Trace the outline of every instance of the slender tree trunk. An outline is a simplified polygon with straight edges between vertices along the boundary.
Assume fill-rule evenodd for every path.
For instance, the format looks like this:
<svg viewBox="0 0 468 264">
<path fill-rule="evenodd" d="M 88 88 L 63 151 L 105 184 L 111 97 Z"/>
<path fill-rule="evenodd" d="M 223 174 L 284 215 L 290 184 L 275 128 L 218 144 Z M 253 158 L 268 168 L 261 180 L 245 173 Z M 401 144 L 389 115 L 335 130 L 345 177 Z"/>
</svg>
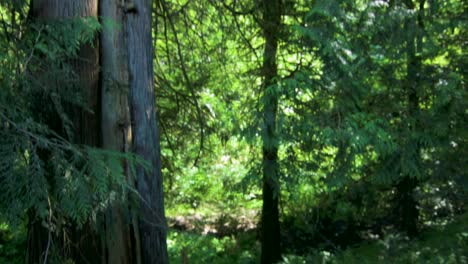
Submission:
<svg viewBox="0 0 468 264">
<path fill-rule="evenodd" d="M 414 197 L 414 190 L 417 185 L 417 180 L 409 176 L 405 176 L 397 185 L 398 195 L 398 211 L 400 219 L 400 229 L 407 233 L 408 237 L 413 237 L 418 234 L 418 230 L 417 226 L 418 218 L 419 213 L 417 207 L 417 203 Z"/>
<path fill-rule="evenodd" d="M 102 148 L 125 153 L 130 151 L 131 135 L 130 113 L 128 100 L 129 86 L 128 72 L 127 49 L 123 27 L 123 22 L 125 13 L 118 1 L 112 0 L 100 0 L 99 6 L 103 27 L 101 34 L 101 81 L 102 95 L 101 100 L 102 132 Z M 107 211 L 105 217 L 106 249 L 107 253 L 105 262 L 110 264 L 141 263 L 133 254 L 135 250 L 135 239 L 132 239 L 132 229 L 133 225 L 130 222 L 128 204 L 115 201 Z M 125 163 L 123 163 L 128 177 L 127 181 L 132 182 L 130 178 L 129 171 Z"/>
<path fill-rule="evenodd" d="M 139 214 L 139 223 L 142 263 L 157 263 L 164 264 L 168 262 L 166 239 L 167 228 L 164 210 L 163 182 L 161 168 L 161 164 L 159 134 L 155 106 L 153 61 L 152 30 L 152 0 L 134 0 L 132 8 L 127 8 L 127 12 L 125 27 L 127 39 L 130 85 L 130 100 L 133 138 L 132 144 L 134 152 L 142 157 L 153 166 L 149 171 L 141 167 L 136 170 L 137 189 L 141 200 Z"/>
<path fill-rule="evenodd" d="M 261 263 L 265 264 L 277 262 L 281 259 L 280 232 L 278 198 L 280 194 L 279 183 L 278 142 L 278 138 L 276 124 L 278 104 L 278 96 L 276 92 L 272 92 L 274 86 L 276 82 L 277 72 L 276 56 L 278 47 L 279 28 L 281 23 L 280 0 L 262 0 L 263 18 L 263 29 L 265 41 L 265 45 L 263 59 L 263 75 L 264 79 L 263 88 L 263 108 L 263 149 L 263 202 L 261 222 L 261 235 L 262 239 L 261 258 Z"/>
<path fill-rule="evenodd" d="M 415 133 L 420 129 L 419 124 L 419 100 L 418 92 L 420 81 L 421 62 L 418 55 L 422 50 L 422 39 L 420 31 L 423 26 L 422 18 L 425 0 L 419 0 L 419 8 L 417 17 L 407 22 L 406 27 L 406 32 L 416 32 L 409 35 L 406 45 L 406 53 L 408 61 L 407 68 L 407 85 L 406 89 L 408 94 L 408 117 L 410 121 L 409 129 L 411 133 Z M 418 184 L 418 175 L 405 175 L 401 181 L 397 184 L 398 196 L 398 210 L 400 218 L 400 228 L 406 232 L 412 238 L 418 234 L 418 226 L 419 212 L 417 206 L 417 202 L 414 196 L 414 191 Z M 414 142 L 408 135 L 408 144 L 413 147 L 412 151 L 413 159 L 416 163 L 418 168 L 420 167 L 420 147 L 418 142 Z M 407 7 L 411 9 L 417 9 L 413 1 L 407 1 Z"/>
</svg>

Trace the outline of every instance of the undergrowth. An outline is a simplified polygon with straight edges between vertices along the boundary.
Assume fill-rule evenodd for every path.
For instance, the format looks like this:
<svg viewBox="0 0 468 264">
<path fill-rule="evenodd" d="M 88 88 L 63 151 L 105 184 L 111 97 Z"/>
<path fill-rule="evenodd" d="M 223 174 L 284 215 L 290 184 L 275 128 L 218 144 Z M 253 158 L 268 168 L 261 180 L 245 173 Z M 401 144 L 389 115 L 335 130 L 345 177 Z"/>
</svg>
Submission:
<svg viewBox="0 0 468 264">
<path fill-rule="evenodd" d="M 334 264 L 389 263 L 422 263 L 459 264 L 468 263 L 468 213 L 457 217 L 455 221 L 428 228 L 417 239 L 409 240 L 402 235 L 393 233 L 388 235 L 381 239 L 373 241 L 367 241 L 339 252 L 331 252 L 311 247 L 309 253 L 304 255 L 284 255 L 282 264 L 328 263 Z M 179 231 L 171 230 L 168 235 L 168 247 L 170 262 L 177 264 L 198 263 L 223 264 L 238 263 L 242 264 L 259 263 L 260 251 L 260 245 L 255 231 L 242 232 L 235 235 L 221 237 L 216 235 L 205 235 L 195 232 Z M 0 224 L 0 263 L 17 264 L 23 263 L 26 250 L 26 232 L 24 228 L 13 232 L 7 224 Z"/>
<path fill-rule="evenodd" d="M 411 240 L 400 234 L 390 234 L 379 240 L 367 241 L 339 252 L 332 252 L 311 248 L 309 253 L 305 255 L 284 255 L 282 264 L 330 263 L 336 264 L 387 263 L 458 263 L 468 263 L 468 213 L 459 217 L 454 221 L 444 225 L 434 226 L 422 232 L 419 238 Z M 238 234 L 237 236 L 219 237 L 212 235 L 201 235 L 193 232 L 171 231 L 168 240 L 169 253 L 171 263 L 216 263 L 259 263 L 260 251 L 260 245 L 255 236 L 255 232 Z"/>
</svg>

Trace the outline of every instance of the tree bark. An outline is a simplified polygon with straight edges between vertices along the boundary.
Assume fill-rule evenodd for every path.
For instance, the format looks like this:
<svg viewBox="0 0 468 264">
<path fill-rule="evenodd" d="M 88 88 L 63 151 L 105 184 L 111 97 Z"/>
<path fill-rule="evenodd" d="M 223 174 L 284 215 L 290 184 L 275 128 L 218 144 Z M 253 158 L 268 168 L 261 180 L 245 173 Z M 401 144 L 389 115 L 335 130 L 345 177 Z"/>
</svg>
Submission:
<svg viewBox="0 0 468 264">
<path fill-rule="evenodd" d="M 100 261 L 110 263 L 168 263 L 166 240 L 166 224 L 165 220 L 159 139 L 156 115 L 154 90 L 151 4 L 151 0 L 136 0 L 131 9 L 119 1 L 101 0 L 101 15 L 118 25 L 122 23 L 123 27 L 104 28 L 101 37 L 104 47 L 102 51 L 102 105 L 99 104 L 98 64 L 99 60 L 97 38 L 95 45 L 83 45 L 79 52 L 79 60 L 70 61 L 80 81 L 80 87 L 84 96 L 84 103 L 87 109 L 73 109 L 72 118 L 77 132 L 73 135 L 73 143 L 98 146 L 101 140 L 104 148 L 123 152 L 130 151 L 130 145 L 134 146 L 133 151 L 152 164 L 150 171 L 140 167 L 136 171 L 136 185 L 141 201 L 138 215 L 132 215 L 139 221 L 129 222 L 131 212 L 124 205 L 115 203 L 106 214 L 106 225 L 104 252 L 96 243 L 98 235 L 87 228 L 82 233 L 72 230 L 73 243 L 78 244 L 71 254 L 73 259 L 81 263 L 96 263 Z M 76 17 L 97 16 L 98 8 L 97 0 L 36 0 L 31 3 L 33 18 L 45 21 L 58 20 Z M 29 263 L 40 263 L 44 248 L 34 248 L 28 258 Z M 30 239 L 32 246 L 42 239 L 33 234 L 43 234 L 34 228 Z M 102 124 L 98 123 L 100 110 L 102 111 Z M 100 137 L 101 128 L 104 134 Z M 84 236 L 89 240 L 83 241 Z"/>
<path fill-rule="evenodd" d="M 79 79 L 79 86 L 83 97 L 85 109 L 81 108 L 75 108 L 71 110 L 71 120 L 73 120 L 75 132 L 71 139 L 75 144 L 83 144 L 91 146 L 98 146 L 99 142 L 100 129 L 99 124 L 99 86 L 98 82 L 99 76 L 99 62 L 98 39 L 96 38 L 93 44 L 86 44 L 80 47 L 78 54 L 78 59 L 69 61 Z M 33 19 L 44 22 L 62 20 L 79 17 L 93 17 L 97 18 L 98 12 L 98 4 L 97 0 L 35 0 L 31 2 L 31 9 L 30 13 Z M 99 256 L 99 240 L 97 235 L 88 224 L 83 229 L 79 231 L 75 229 L 70 230 L 70 238 L 74 246 L 72 247 L 70 257 L 74 259 L 78 262 L 95 263 L 96 257 Z M 28 248 L 27 262 L 31 263 L 42 263 L 45 248 Z M 29 232 L 30 247 L 38 246 L 37 241 L 45 238 L 35 237 L 43 232 L 38 231 L 38 225 L 34 225 L 32 232 Z"/>
<path fill-rule="evenodd" d="M 102 90 L 101 101 L 101 108 L 102 148 L 125 153 L 130 152 L 131 135 L 130 112 L 128 98 L 129 88 L 127 50 L 123 28 L 124 14 L 122 7 L 117 4 L 120 2 L 113 0 L 101 0 L 99 4 L 100 14 L 103 26 L 101 34 L 101 86 Z M 125 202 L 115 201 L 107 211 L 105 217 L 105 228 L 106 244 L 105 248 L 107 252 L 105 262 L 110 264 L 141 263 L 133 253 L 135 250 L 132 235 L 131 228 L 135 226 L 130 223 L 130 214 L 128 206 Z M 126 171 L 127 181 L 132 182 L 127 165 L 123 161 L 122 165 Z"/>
<path fill-rule="evenodd" d="M 275 263 L 281 260 L 280 231 L 278 202 L 278 198 L 280 194 L 279 181 L 278 146 L 279 142 L 276 125 L 278 102 L 278 96 L 276 92 L 271 92 L 276 82 L 277 72 L 276 56 L 278 47 L 279 30 L 281 21 L 280 4 L 280 0 L 262 0 L 263 20 L 263 28 L 265 43 L 263 59 L 263 75 L 264 79 L 263 86 L 263 132 L 262 136 L 263 142 L 263 202 L 261 222 L 261 235 L 262 239 L 261 256 L 261 264 Z"/>
<path fill-rule="evenodd" d="M 81 46 L 78 55 L 78 59 L 71 61 L 72 66 L 79 79 L 79 83 L 83 97 L 84 103 L 87 109 L 75 109 L 72 118 L 74 122 L 75 132 L 73 142 L 79 144 L 84 144 L 92 146 L 98 146 L 100 133 L 99 118 L 99 59 L 98 37 L 93 44 L 86 44 Z M 53 21 L 81 17 L 98 17 L 98 0 L 34 0 L 31 5 L 33 18 L 40 21 Z"/>
<path fill-rule="evenodd" d="M 161 164 L 159 134 L 155 106 L 153 61 L 152 22 L 152 0 L 135 0 L 132 8 L 127 10 L 125 25 L 127 39 L 129 75 L 130 79 L 130 99 L 133 140 L 132 144 L 134 152 L 142 157 L 153 166 L 148 170 L 140 167 L 136 170 L 137 190 L 140 196 L 139 223 L 142 263 L 158 263 L 163 264 L 168 263 L 166 236 L 167 230 L 164 209 L 163 182 L 161 168 Z"/>
</svg>

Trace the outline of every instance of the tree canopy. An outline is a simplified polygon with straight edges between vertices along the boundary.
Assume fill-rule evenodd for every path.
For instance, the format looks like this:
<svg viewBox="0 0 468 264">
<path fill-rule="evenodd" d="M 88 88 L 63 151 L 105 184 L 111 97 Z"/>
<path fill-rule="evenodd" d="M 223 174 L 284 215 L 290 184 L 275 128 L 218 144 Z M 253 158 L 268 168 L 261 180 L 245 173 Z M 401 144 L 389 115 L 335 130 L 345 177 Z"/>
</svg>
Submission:
<svg viewBox="0 0 468 264">
<path fill-rule="evenodd" d="M 248 1 L 226 0 L 131 0 L 119 1 L 96 0 L 0 0 L 0 263 L 301 263 L 406 262 L 465 263 L 468 238 L 466 234 L 468 171 L 467 91 L 466 86 L 468 4 L 460 0 L 262 0 Z M 450 236 L 445 245 L 440 245 L 440 239 Z"/>
</svg>

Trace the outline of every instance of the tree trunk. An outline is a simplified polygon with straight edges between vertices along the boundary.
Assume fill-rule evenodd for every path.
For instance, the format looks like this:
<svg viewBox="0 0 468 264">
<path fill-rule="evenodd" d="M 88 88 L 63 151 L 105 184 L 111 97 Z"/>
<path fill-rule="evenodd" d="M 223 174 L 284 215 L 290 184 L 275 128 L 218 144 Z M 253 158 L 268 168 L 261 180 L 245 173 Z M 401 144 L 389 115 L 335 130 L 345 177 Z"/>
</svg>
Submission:
<svg viewBox="0 0 468 264">
<path fill-rule="evenodd" d="M 98 146 L 100 130 L 99 123 L 99 111 L 98 107 L 99 97 L 98 72 L 99 70 L 98 41 L 97 37 L 93 44 L 88 44 L 81 46 L 78 55 L 79 59 L 70 62 L 79 79 L 79 86 L 83 96 L 84 104 L 87 109 L 79 108 L 75 108 L 71 110 L 71 120 L 73 120 L 75 132 L 71 139 L 74 143 L 94 146 Z M 76 17 L 97 17 L 98 7 L 97 0 L 35 0 L 31 2 L 31 8 L 30 13 L 32 18 L 44 22 L 68 19 Z M 97 235 L 88 224 L 81 230 L 70 230 L 70 239 L 74 245 L 71 249 L 71 255 L 77 262 L 94 263 L 97 256 L 99 256 L 99 240 Z M 28 242 L 30 240 L 27 259 L 28 263 L 42 263 L 44 255 L 45 248 L 31 248 L 39 245 L 37 241 L 45 238 L 40 237 L 35 237 L 43 233 L 38 231 L 38 225 L 34 224 L 34 229 L 29 232 Z M 41 243 L 44 245 L 48 243 Z"/>
<path fill-rule="evenodd" d="M 261 222 L 261 235 L 262 239 L 261 258 L 261 263 L 266 264 L 277 262 L 281 260 L 280 231 L 279 217 L 278 198 L 280 194 L 279 181 L 278 146 L 279 142 L 276 125 L 278 102 L 278 96 L 276 92 L 273 92 L 276 81 L 274 80 L 277 76 L 276 53 L 277 55 L 279 29 L 281 21 L 280 4 L 280 0 L 263 0 L 262 4 L 263 14 L 263 29 L 265 41 L 265 45 L 263 59 L 263 75 L 264 79 L 263 88 L 263 123 L 263 132 L 262 136 L 263 142 L 263 202 Z"/>
<path fill-rule="evenodd" d="M 397 184 L 398 196 L 397 202 L 398 204 L 399 223 L 400 229 L 407 233 L 408 237 L 413 237 L 418 234 L 418 230 L 417 226 L 418 218 L 419 213 L 417 207 L 417 203 L 413 196 L 415 187 L 417 186 L 417 179 L 406 176 Z"/>
<path fill-rule="evenodd" d="M 422 38 L 420 32 L 422 28 L 422 18 L 425 0 L 419 0 L 419 7 L 417 18 L 412 18 L 406 23 L 406 32 L 417 32 L 409 34 L 406 45 L 407 65 L 406 89 L 408 96 L 408 119 L 410 120 L 409 127 L 409 134 L 415 133 L 420 129 L 419 124 L 419 100 L 418 91 L 420 83 L 421 61 L 417 54 L 422 51 Z M 400 228 L 407 233 L 408 237 L 415 237 L 418 233 L 418 226 L 419 212 L 417 206 L 417 202 L 414 196 L 414 191 L 418 184 L 418 175 L 404 175 L 403 179 L 397 184 L 398 196 L 398 210 L 400 221 Z M 408 135 L 408 145 L 413 148 L 410 150 L 413 156 L 412 158 L 417 165 L 417 168 L 420 168 L 420 147 L 418 142 L 414 142 L 410 135 Z M 410 9 L 417 9 L 412 1 L 408 1 L 406 6 Z"/>
<path fill-rule="evenodd" d="M 75 109 L 72 117 L 76 131 L 73 140 L 74 143 L 94 146 L 98 146 L 99 140 L 99 95 L 99 60 L 98 37 L 93 44 L 86 44 L 81 47 L 78 54 L 79 59 L 71 61 L 73 68 L 79 79 L 79 83 L 83 97 L 84 104 L 89 110 L 79 109 Z M 67 19 L 79 17 L 93 17 L 97 18 L 98 12 L 98 0 L 34 0 L 31 5 L 33 18 L 42 21 L 50 21 Z"/>
<path fill-rule="evenodd" d="M 99 6 L 103 27 L 101 34 L 101 86 L 102 90 L 101 101 L 101 108 L 102 148 L 125 153 L 130 152 L 131 134 L 130 113 L 128 99 L 129 82 L 128 75 L 127 47 L 125 41 L 125 37 L 123 29 L 123 23 L 124 13 L 122 7 L 118 5 L 118 1 L 112 0 L 101 0 Z M 105 217 L 106 255 L 107 259 L 103 262 L 111 264 L 141 263 L 136 256 L 132 255 L 135 250 L 135 246 L 133 242 L 131 228 L 135 226 L 128 221 L 130 214 L 127 205 L 116 200 L 107 211 Z M 127 180 L 132 183 L 126 163 L 122 163 L 128 176 Z"/>
<path fill-rule="evenodd" d="M 125 27 L 127 39 L 130 86 L 130 99 L 133 140 L 132 144 L 134 152 L 142 157 L 152 165 L 148 171 L 141 167 L 136 169 L 136 186 L 141 199 L 139 211 L 139 224 L 141 247 L 141 251 L 142 263 L 157 263 L 164 264 L 168 262 L 166 239 L 167 228 L 164 210 L 163 183 L 162 179 L 160 149 L 159 134 L 156 116 L 154 88 L 152 26 L 152 0 L 135 0 L 132 7 L 127 9 Z"/>
</svg>

